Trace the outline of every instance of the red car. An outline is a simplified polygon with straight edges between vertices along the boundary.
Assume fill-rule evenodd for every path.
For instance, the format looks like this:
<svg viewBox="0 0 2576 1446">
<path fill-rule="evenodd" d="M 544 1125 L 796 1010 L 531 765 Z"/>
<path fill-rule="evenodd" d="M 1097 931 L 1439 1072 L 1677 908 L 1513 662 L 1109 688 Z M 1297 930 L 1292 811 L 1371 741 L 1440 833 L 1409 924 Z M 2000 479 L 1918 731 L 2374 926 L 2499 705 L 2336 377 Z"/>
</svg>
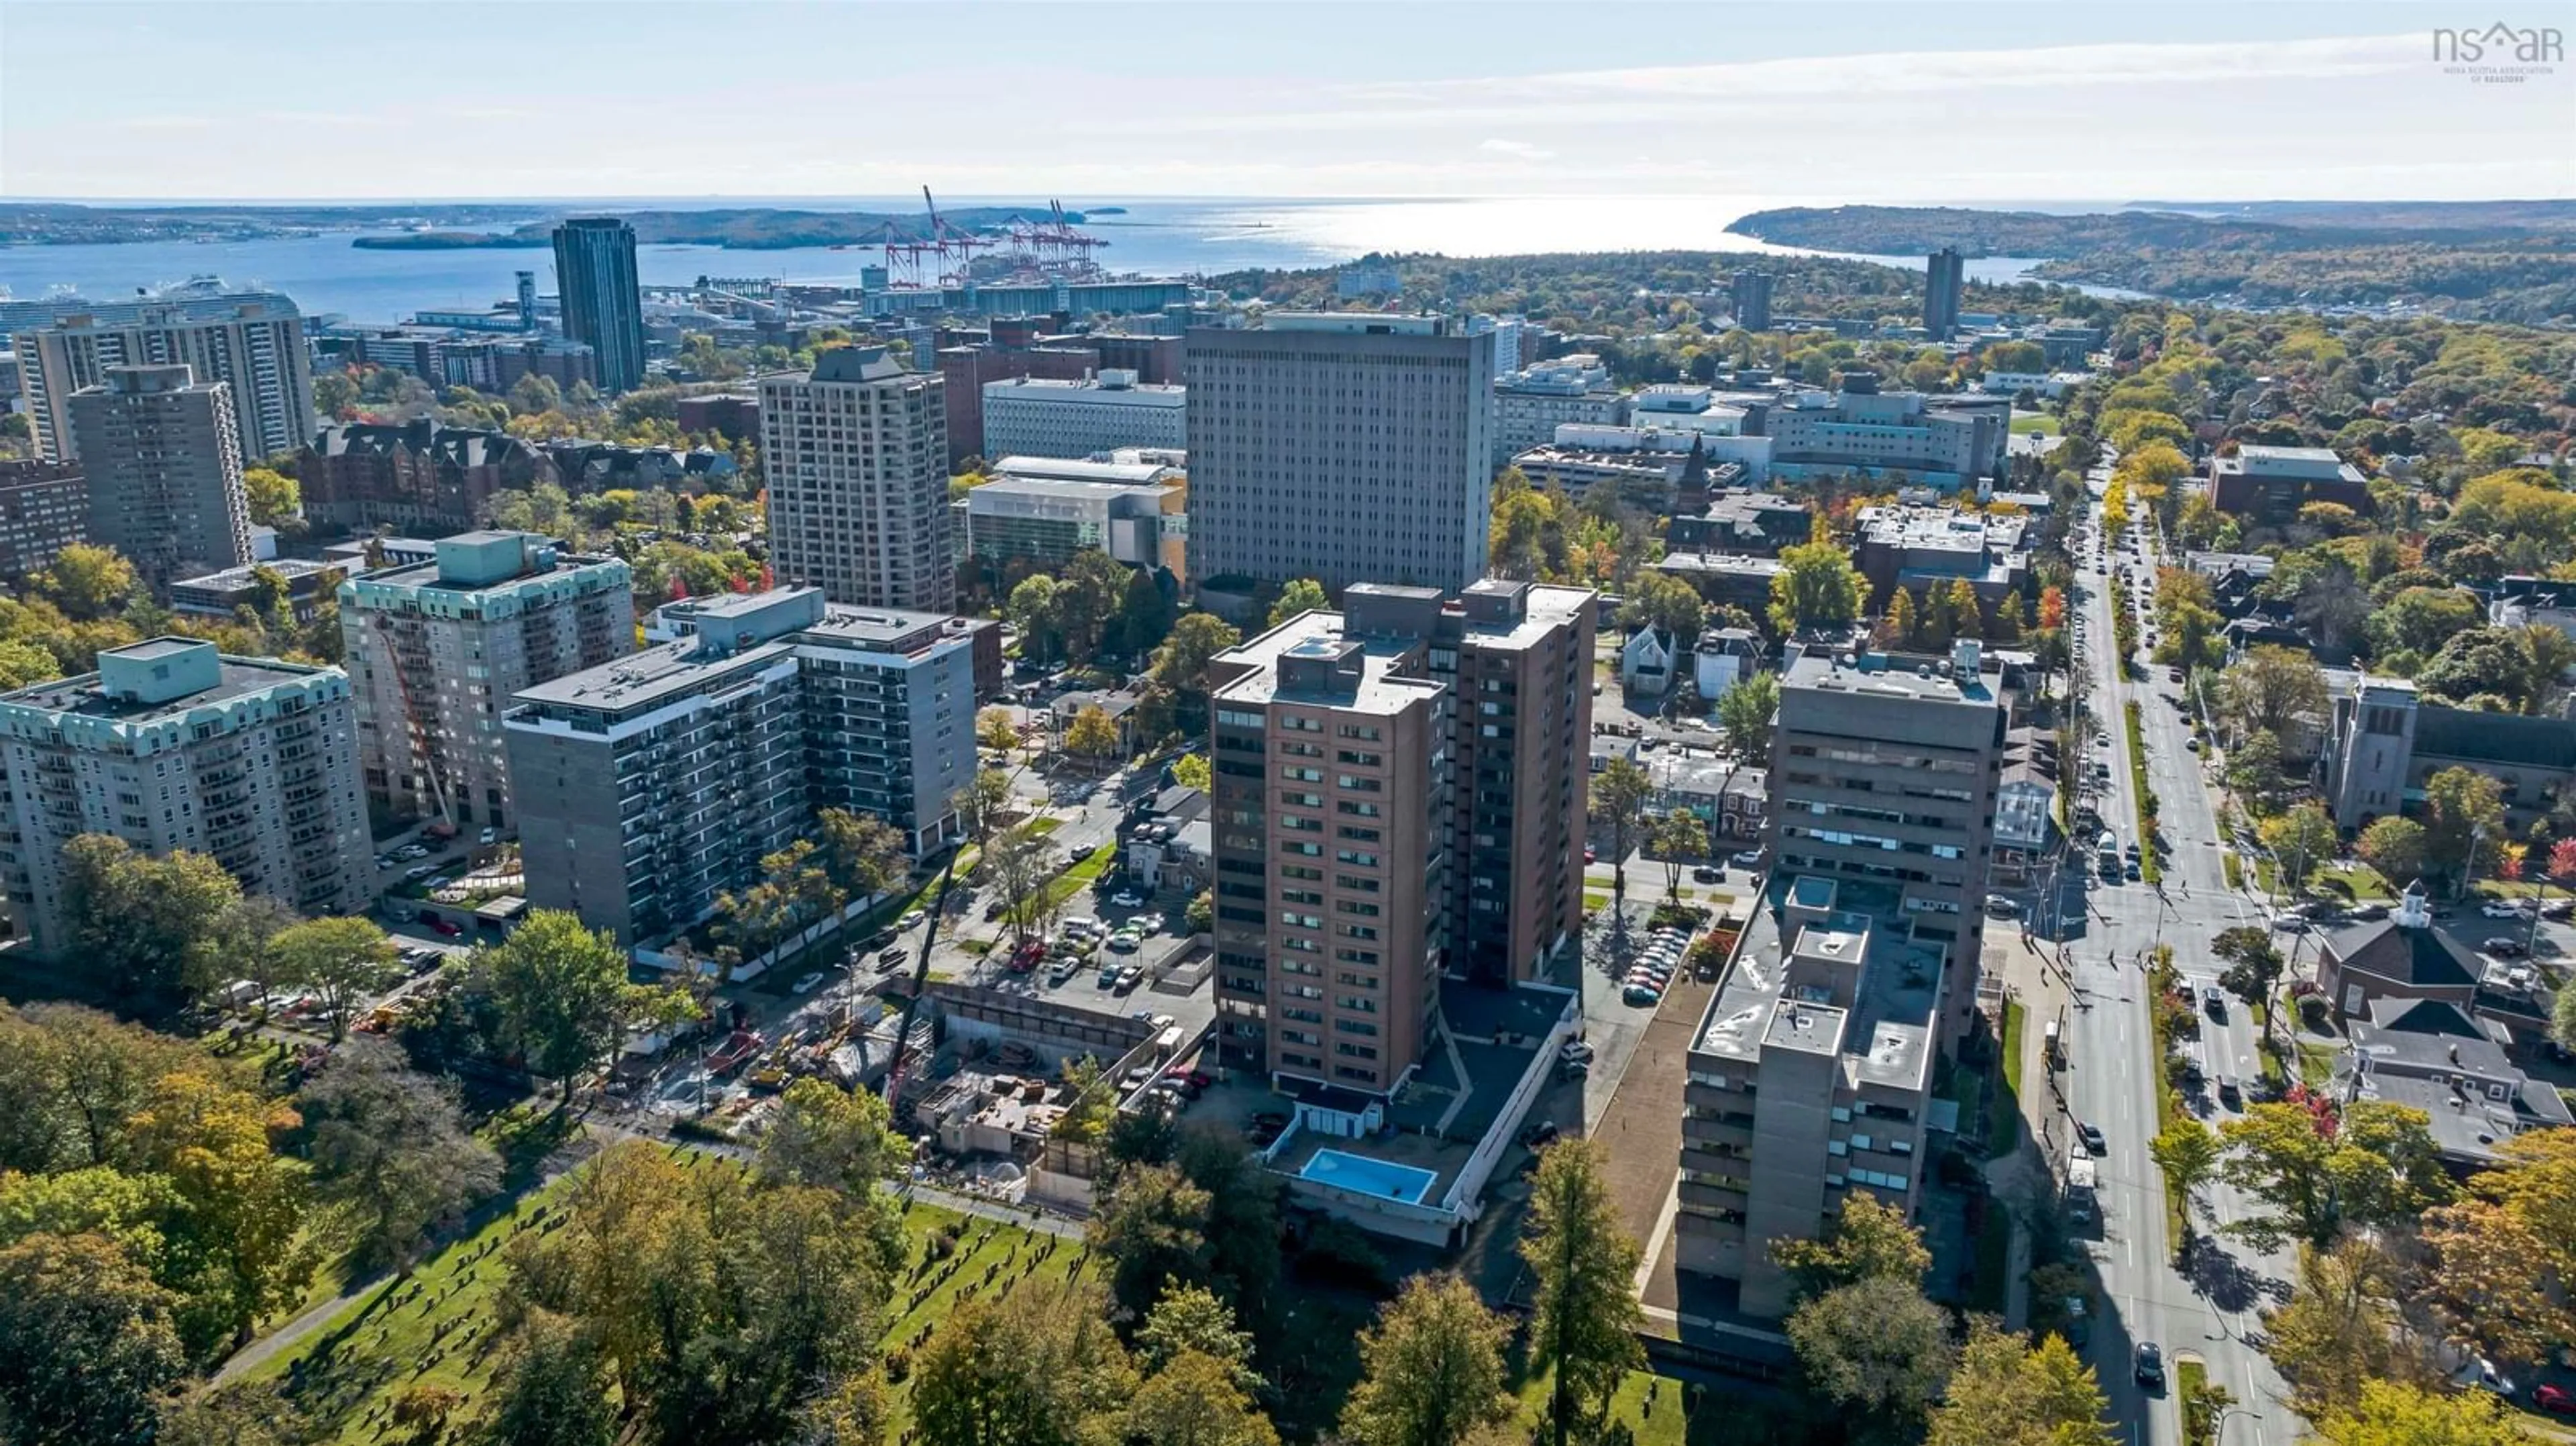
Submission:
<svg viewBox="0 0 2576 1446">
<path fill-rule="evenodd" d="M 1593 846 L 1587 845 L 1583 850 L 1585 864 L 1597 863 L 1597 849 Z"/>
<path fill-rule="evenodd" d="M 2556 1385 L 2544 1384 L 2536 1386 L 2532 1394 L 2532 1403 L 2538 1410 L 2561 1415 L 2576 1416 L 2576 1392 Z"/>
<path fill-rule="evenodd" d="M 445 937 L 458 937 L 464 932 L 462 927 L 441 917 L 429 916 L 422 921 L 434 931 Z"/>
</svg>

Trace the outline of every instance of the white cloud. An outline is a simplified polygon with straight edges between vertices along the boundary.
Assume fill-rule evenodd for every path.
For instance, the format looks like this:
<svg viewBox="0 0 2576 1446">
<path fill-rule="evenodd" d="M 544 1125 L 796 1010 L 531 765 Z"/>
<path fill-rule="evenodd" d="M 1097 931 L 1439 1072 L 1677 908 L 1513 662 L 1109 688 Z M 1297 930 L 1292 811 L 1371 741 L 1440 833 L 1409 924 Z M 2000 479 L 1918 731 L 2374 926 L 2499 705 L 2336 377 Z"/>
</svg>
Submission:
<svg viewBox="0 0 2576 1446">
<path fill-rule="evenodd" d="M 1490 138 L 1482 141 L 1479 147 L 1481 151 L 1527 160 L 1544 160 L 1552 158 L 1558 153 L 1527 142 L 1508 139 Z"/>
</svg>

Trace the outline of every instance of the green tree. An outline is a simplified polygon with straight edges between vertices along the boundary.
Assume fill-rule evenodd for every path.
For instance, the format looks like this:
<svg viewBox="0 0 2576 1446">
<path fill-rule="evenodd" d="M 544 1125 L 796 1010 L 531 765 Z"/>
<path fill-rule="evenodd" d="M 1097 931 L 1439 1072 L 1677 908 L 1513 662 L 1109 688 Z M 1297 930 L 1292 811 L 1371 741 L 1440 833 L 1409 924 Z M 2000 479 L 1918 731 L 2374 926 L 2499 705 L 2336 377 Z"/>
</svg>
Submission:
<svg viewBox="0 0 2576 1446">
<path fill-rule="evenodd" d="M 2276 817 L 2262 821 L 2259 831 L 2265 846 L 2272 851 L 2282 879 L 2291 891 L 2302 891 L 2319 867 L 2334 857 L 2339 848 L 2339 836 L 2333 821 L 2321 804 L 2312 801 L 2298 804 Z"/>
<path fill-rule="evenodd" d="M 1934 1410 L 1926 1446 L 2114 1446 L 2118 1438 L 2103 1422 L 2108 1403 L 2093 1374 L 2058 1335 L 2051 1334 L 2036 1344 L 1981 1320 L 1973 1322 L 1941 1404 Z"/>
<path fill-rule="evenodd" d="M 911 870 L 906 833 L 876 815 L 837 808 L 824 808 L 817 813 L 817 832 L 823 859 L 824 875 L 845 900 L 881 895 L 905 882 Z M 815 903 L 827 902 L 826 896 L 807 879 L 801 885 Z M 969 787 L 982 790 L 981 776 Z M 975 798 L 980 806 L 986 794 L 979 791 Z M 1007 776 L 1003 777 L 1003 794 L 1007 798 Z"/>
<path fill-rule="evenodd" d="M 164 1400 L 153 1440 L 155 1446 L 315 1446 L 321 1431 L 277 1382 L 234 1382 L 222 1385 L 201 1387 Z M 414 1387 L 413 1392 L 441 1389 Z"/>
<path fill-rule="evenodd" d="M 63 548 L 48 567 L 30 579 L 35 591 L 52 602 L 67 617 L 77 622 L 99 621 L 122 609 L 134 593 L 138 580 L 134 566 L 112 548 L 103 545 L 72 544 Z"/>
<path fill-rule="evenodd" d="M 1298 578 L 1287 583 L 1268 612 L 1267 625 L 1274 628 L 1291 619 L 1309 611 L 1326 610 L 1331 606 L 1330 599 L 1319 582 L 1310 578 Z"/>
<path fill-rule="evenodd" d="M 979 744 L 997 753 L 1006 753 L 1019 746 L 1019 734 L 1008 710 L 1000 707 L 988 707 L 979 712 L 977 724 Z"/>
<path fill-rule="evenodd" d="M 1590 1141 L 1564 1137 L 1543 1152 L 1533 1183 L 1519 1251 L 1534 1278 L 1535 1299 L 1530 1332 L 1532 1364 L 1553 1373 L 1548 1418 L 1554 1441 L 1563 1446 L 1579 1421 L 1601 1422 L 1625 1374 L 1645 1364 L 1636 1336 L 1645 1320 L 1633 1286 L 1643 1250 L 1622 1225 L 1603 1174 L 1600 1148 Z"/>
<path fill-rule="evenodd" d="M 989 841 L 1014 802 L 1010 776 L 999 768 L 979 769 L 968 785 L 958 791 L 953 800 L 969 842 L 980 851 Z"/>
<path fill-rule="evenodd" d="M 1705 604 L 1700 594 L 1686 581 L 1663 573 L 1650 571 L 1638 577 L 1617 617 L 1622 628 L 1654 627 L 1672 638 L 1677 649 L 1685 653 L 1694 645 L 1704 623 Z"/>
<path fill-rule="evenodd" d="M 211 856 L 180 850 L 160 858 L 137 852 L 120 837 L 82 833 L 64 847 L 64 903 L 73 955 L 107 987 L 138 1003 L 166 1007 L 190 1002 L 210 983 L 198 971 L 211 930 L 241 896 L 237 882 Z"/>
<path fill-rule="evenodd" d="M 292 521 L 300 506 L 300 489 L 294 476 L 265 466 L 245 468 L 244 481 L 251 521 L 256 524 L 275 526 L 283 520 Z"/>
<path fill-rule="evenodd" d="M 2426 860 L 2426 831 L 2420 823 L 2391 814 L 2373 821 L 2361 831 L 2355 848 L 2359 856 L 2395 888 L 2402 889 L 2422 875 Z"/>
<path fill-rule="evenodd" d="M 1866 1280 L 1889 1277 L 1916 1286 L 1931 1263 L 1930 1253 L 1900 1208 L 1886 1204 L 1868 1192 L 1848 1192 L 1829 1232 L 1821 1239 L 1782 1237 L 1769 1242 L 1771 1260 L 1796 1278 L 1801 1295 L 1811 1296 Z"/>
<path fill-rule="evenodd" d="M 2424 847 L 2427 870 L 2457 884 L 2464 884 L 2483 859 L 2472 856 L 2481 845 L 2502 842 L 2505 814 L 2500 785 L 2495 778 L 2461 766 L 2436 771 L 2425 781 Z"/>
<path fill-rule="evenodd" d="M 2255 646 L 2227 670 L 2221 685 L 2220 704 L 2246 733 L 2267 732 L 2277 740 L 2290 735 L 2303 720 L 2323 717 L 2327 708 L 2327 689 L 2323 673 L 2313 656 L 2302 650 L 2267 644 Z"/>
<path fill-rule="evenodd" d="M 505 1039 L 534 1073 L 560 1082 L 562 1106 L 568 1106 L 580 1075 L 613 1056 L 631 1027 L 686 1000 L 672 992 L 630 984 L 628 958 L 608 931 L 589 931 L 568 911 L 533 910 L 505 942 L 477 947 L 470 968 L 499 1007 Z"/>
<path fill-rule="evenodd" d="M 11 691 L 64 677 L 64 669 L 52 653 L 33 643 L 16 638 L 0 638 L 0 690 Z"/>
<path fill-rule="evenodd" d="M 2218 1136 L 2193 1116 L 2180 1115 L 2149 1142 L 2149 1154 L 2164 1174 L 2168 1185 L 2188 1200 L 2216 1173 L 2224 1148 Z M 2190 1219 L 2186 1210 L 2186 1228 Z"/>
<path fill-rule="evenodd" d="M 1105 1192 L 1085 1234 L 1089 1246 L 1113 1262 L 1108 1280 L 1111 1298 L 1127 1319 L 1143 1320 L 1169 1283 L 1205 1284 L 1210 1254 L 1208 1231 L 1211 1197 L 1172 1166 L 1138 1166 L 1123 1170 Z"/>
<path fill-rule="evenodd" d="M 360 1224 L 354 1254 L 361 1266 L 407 1266 L 437 1226 L 498 1189 L 501 1177 L 499 1156 L 466 1128 L 454 1085 L 407 1070 L 395 1046 L 361 1037 L 335 1052 L 325 1070 L 297 1097 L 306 1148 L 320 1197 L 347 1210 Z"/>
<path fill-rule="evenodd" d="M 1202 754 L 1192 753 L 1183 755 L 1174 761 L 1172 766 L 1173 782 L 1179 786 L 1206 791 L 1212 786 L 1213 770 L 1208 758 Z"/>
<path fill-rule="evenodd" d="M 2423 1112 L 2383 1101 L 2358 1100 L 2336 1112 L 2319 1100 L 2258 1103 L 2219 1127 L 2229 1151 L 2220 1176 L 2266 1208 L 2230 1224 L 2224 1228 L 2265 1250 L 2297 1238 L 2321 1245 L 2332 1241 L 2346 1224 L 2371 1225 L 2411 1219 L 2449 1194 Z"/>
<path fill-rule="evenodd" d="M 301 981 L 294 971 L 302 961 L 284 956 L 275 946 L 277 938 L 300 921 L 293 907 L 268 896 L 249 896 L 228 905 L 199 946 L 203 958 L 197 974 L 211 980 L 247 980 L 257 987 L 259 995 L 253 1006 L 253 1022 L 265 1024 L 268 1013 L 268 997 L 281 987 Z"/>
<path fill-rule="evenodd" d="M 311 990 L 332 1042 L 341 1041 L 357 1008 L 400 975 L 399 957 L 382 929 L 367 919 L 355 917 L 325 917 L 297 923 L 279 932 L 269 943 L 284 973 Z"/>
<path fill-rule="evenodd" d="M 1142 656 L 1160 645 L 1169 634 L 1175 615 L 1173 601 L 1151 569 L 1138 568 L 1131 571 L 1126 583 L 1116 627 L 1122 649 L 1131 656 Z"/>
<path fill-rule="evenodd" d="M 1595 822 L 1609 831 L 1614 859 L 1614 895 L 1624 900 L 1624 863 L 1631 846 L 1643 826 L 1647 804 L 1653 792 L 1653 784 L 1643 768 L 1624 758 L 1614 758 L 1599 772 L 1590 776 L 1590 807 Z"/>
<path fill-rule="evenodd" d="M 1055 579 L 1043 573 L 1024 579 L 1011 590 L 1004 614 L 1018 632 L 1023 655 L 1036 661 L 1055 661 L 1067 656 L 1061 621 L 1060 589 Z"/>
<path fill-rule="evenodd" d="M 1953 1355 L 1946 1314 L 1914 1285 L 1892 1276 L 1869 1277 L 1823 1292 L 1798 1305 L 1785 1325 L 1808 1389 L 1838 1410 L 1855 1441 L 1899 1443 L 1919 1439 L 1932 1402 L 1949 1376 Z"/>
<path fill-rule="evenodd" d="M 1094 1420 L 1123 1406 L 1133 1395 L 1134 1375 L 1124 1353 L 1102 1318 L 1107 1304 L 1094 1289 L 1030 1279 L 1001 1299 L 976 1299 L 956 1307 L 916 1358 L 913 1409 L 922 1446 L 1079 1446 Z"/>
<path fill-rule="evenodd" d="M 1236 1313 L 1213 1292 L 1201 1286 L 1175 1285 L 1157 1301 L 1136 1334 L 1136 1352 L 1140 1364 L 1150 1371 L 1159 1371 L 1186 1353 L 1194 1353 L 1225 1363 L 1237 1385 L 1250 1390 L 1260 1389 L 1260 1378 L 1251 1368 L 1253 1342 L 1250 1334 L 1236 1329 Z"/>
<path fill-rule="evenodd" d="M 873 1092 L 848 1090 L 823 1078 L 808 1077 L 789 1084 L 761 1139 L 758 1162 L 763 1177 L 780 1183 L 829 1189 L 850 1197 L 864 1197 L 892 1174 L 901 1156 L 886 1102 Z"/>
<path fill-rule="evenodd" d="M 2232 926 L 2212 938 L 2211 954 L 2228 965 L 2220 977 L 2220 985 L 2249 1007 L 2262 1013 L 2268 1029 L 2274 994 L 2284 974 L 2287 963 L 2267 930 L 2252 926 Z"/>
<path fill-rule="evenodd" d="M 1827 537 L 1813 542 L 1784 548 L 1780 556 L 1782 571 L 1773 578 L 1769 613 L 1774 629 L 1785 637 L 1810 630 L 1843 627 L 1859 619 L 1867 585 L 1842 546 Z"/>
<path fill-rule="evenodd" d="M 1210 659 L 1241 641 L 1241 632 L 1212 613 L 1195 612 L 1184 615 L 1175 622 L 1162 648 L 1155 655 L 1151 675 L 1153 681 L 1177 695 L 1204 697 L 1207 690 L 1206 670 Z"/>
<path fill-rule="evenodd" d="M 2319 1420 L 2315 1439 L 2323 1446 L 2527 1446 L 2530 1437 L 2500 1400 L 2484 1392 L 2435 1393 L 2394 1382 L 2373 1380 L 2362 1383 L 2355 1407 Z"/>
<path fill-rule="evenodd" d="M 1416 1274 L 1359 1339 L 1363 1375 L 1346 1400 L 1340 1424 L 1341 1435 L 1356 1446 L 1458 1446 L 1478 1428 L 1505 1420 L 1513 1407 L 1505 1392 L 1503 1349 L 1510 1327 L 1480 1300 L 1472 1286 L 1453 1274 Z"/>
<path fill-rule="evenodd" d="M 2262 1315 L 2272 1359 L 2291 1388 L 2291 1399 L 2302 1413 L 2314 1418 L 2357 1404 L 2364 1381 L 2402 1372 L 2407 1348 L 2395 1296 L 2396 1266 L 2379 1246 L 2360 1236 L 2345 1236 L 2329 1250 L 2302 1241 L 2289 1300 Z"/>
<path fill-rule="evenodd" d="M 1677 894 L 1680 886 L 1680 876 L 1687 859 L 1705 856 L 1709 849 L 1709 826 L 1689 809 L 1683 806 L 1650 821 L 1650 850 L 1662 856 L 1666 873 L 1667 893 Z"/>
<path fill-rule="evenodd" d="M 304 1166 L 276 1154 L 270 1136 L 279 1114 L 266 1100 L 207 1072 L 166 1073 L 152 1083 L 131 1125 L 138 1164 L 169 1179 L 180 1203 L 168 1233 L 175 1259 L 184 1262 L 186 1302 L 178 1322 L 184 1342 L 200 1357 L 246 1342 L 255 1320 L 298 1299 L 313 1267 L 312 1250 L 304 1235 L 309 1188 Z"/>
<path fill-rule="evenodd" d="M 1066 730 L 1066 748 L 1078 756 L 1097 760 L 1106 760 L 1115 757 L 1120 749 L 1119 727 L 1103 707 L 1095 704 L 1081 709 Z"/>
<path fill-rule="evenodd" d="M 2485 1358 L 2526 1361 L 2545 1359 L 2556 1342 L 2576 1336 L 2576 1310 L 2570 1310 L 2558 1264 L 2575 1245 L 2551 1242 L 2532 1220 L 2501 1202 L 2472 1198 L 2426 1212 L 2421 1237 L 2426 1249 L 2419 1304 L 2429 1306 L 2450 1340 Z"/>
<path fill-rule="evenodd" d="M 1768 760 L 1780 693 L 1778 675 L 1766 670 L 1752 672 L 1729 685 L 1719 696 L 1715 711 L 1724 750 L 1733 770 Z"/>
<path fill-rule="evenodd" d="M 155 1439 L 155 1397 L 182 1377 L 187 1364 L 173 1320 L 179 1300 L 109 1241 L 97 1235 L 37 1235 L 0 1250 L 0 1418 L 12 1442 L 32 1446 L 143 1446 Z"/>
<path fill-rule="evenodd" d="M 1900 649 L 1912 646 L 1920 634 L 1921 625 L 1911 590 L 1900 586 L 1893 590 L 1874 634 L 1874 640 L 1881 648 Z"/>
<path fill-rule="evenodd" d="M 572 1323 L 543 1310 L 530 1309 L 511 1332 L 494 1371 L 488 1433 L 495 1446 L 609 1446 L 617 1435 L 617 1412 L 605 1382 L 597 1342 Z"/>
<path fill-rule="evenodd" d="M 1126 1440 L 1162 1446 L 1278 1446 L 1278 1432 L 1259 1411 L 1227 1362 L 1194 1350 L 1183 1350 L 1144 1380 L 1118 1416 L 1114 1427 Z"/>
</svg>

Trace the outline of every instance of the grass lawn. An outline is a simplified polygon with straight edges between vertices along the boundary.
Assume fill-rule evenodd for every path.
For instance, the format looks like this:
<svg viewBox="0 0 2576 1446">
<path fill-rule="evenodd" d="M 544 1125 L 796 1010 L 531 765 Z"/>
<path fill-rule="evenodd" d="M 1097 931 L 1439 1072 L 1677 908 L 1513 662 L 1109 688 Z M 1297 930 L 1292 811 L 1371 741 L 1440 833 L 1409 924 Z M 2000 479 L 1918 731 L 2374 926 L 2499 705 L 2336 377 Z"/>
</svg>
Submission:
<svg viewBox="0 0 2576 1446">
<path fill-rule="evenodd" d="M 2237 854 L 2231 851 L 2222 855 L 2222 866 L 2226 886 L 2230 889 L 2240 889 L 2243 885 L 2241 860 Z"/>
<path fill-rule="evenodd" d="M 1063 820 L 1055 816 L 1042 814 L 1023 825 L 1032 835 L 1043 836 L 1050 834 L 1062 826 Z"/>
<path fill-rule="evenodd" d="M 1583 896 L 1583 906 L 1586 913 L 1596 912 L 1608 906 L 1612 897 L 1607 891 L 1597 892 L 1587 890 Z"/>
<path fill-rule="evenodd" d="M 2297 1044 L 2301 1082 L 2313 1089 L 2323 1087 L 2331 1082 L 2334 1057 L 2336 1052 L 2332 1046 L 2303 1041 Z"/>
<path fill-rule="evenodd" d="M 2366 864 L 2356 862 L 2348 866 L 2338 864 L 2328 865 L 2317 874 L 2317 882 L 2326 890 L 2347 895 L 2354 901 L 2392 901 L 2397 896 L 2383 877 Z"/>
<path fill-rule="evenodd" d="M 1050 910 L 1059 908 L 1077 893 L 1094 885 L 1107 869 L 1114 850 L 1114 844 L 1103 844 L 1049 883 L 1046 889 L 1046 907 Z"/>
<path fill-rule="evenodd" d="M 1615 1395 L 1604 1440 L 1617 1439 L 1620 1428 L 1625 1427 L 1634 1446 L 1721 1446 L 1774 1440 L 1781 1425 L 1768 1408 L 1748 1398 L 1734 1396 L 1721 1387 L 1698 1387 L 1643 1371 L 1631 1371 Z M 1519 1385 L 1515 1393 L 1521 1407 L 1518 1424 L 1540 1442 L 1550 1439 L 1542 1433 L 1552 1376 L 1542 1371 Z"/>
<path fill-rule="evenodd" d="M 2001 1158 L 2016 1147 L 2020 1117 L 2018 1103 L 2022 1090 L 2024 1042 L 2027 1010 L 2019 1000 L 2007 998 L 2000 1047 L 2002 1063 L 2002 1091 L 1989 1120 L 1987 1147 L 1988 1158 Z"/>
<path fill-rule="evenodd" d="M 515 1233 L 556 1217 L 569 1175 L 525 1197 L 477 1234 L 448 1247 L 396 1288 L 375 1290 L 322 1329 L 248 1373 L 252 1379 L 291 1379 L 302 1402 L 326 1430 L 325 1441 L 374 1446 L 384 1439 L 367 1420 L 370 1410 L 395 1400 L 415 1385 L 439 1385 L 466 1397 L 452 1432 L 480 1413 L 491 1384 L 494 1293 L 507 1273 L 498 1252 Z M 906 1214 L 912 1266 L 893 1286 L 886 1343 L 889 1357 L 944 1320 L 962 1298 L 1024 1275 L 1063 1277 L 1084 1252 L 1075 1241 L 1043 1254 L 1050 1239 L 1013 1224 L 960 1217 L 936 1206 L 915 1203 Z M 892 1389 L 888 1439 L 898 1439 L 909 1418 L 909 1371 Z M 954 1255 L 937 1263 L 928 1259 L 932 1238 L 944 1225 L 964 1221 Z M 738 1168 L 715 1156 L 695 1154 L 696 1168 Z"/>
<path fill-rule="evenodd" d="M 2195 1420 L 2194 1404 L 2207 1390 L 2206 1369 L 2201 1361 L 2185 1359 L 2176 1364 L 2177 1399 L 2180 1404 L 2184 1435 L 2184 1446 L 2200 1446 L 2214 1439 L 2216 1431 L 2197 1429 L 2203 1424 Z"/>
<path fill-rule="evenodd" d="M 2061 430 L 2055 418 L 2044 413 L 2022 412 L 2016 410 L 2011 419 L 2009 430 L 2012 435 L 2056 435 Z"/>
</svg>

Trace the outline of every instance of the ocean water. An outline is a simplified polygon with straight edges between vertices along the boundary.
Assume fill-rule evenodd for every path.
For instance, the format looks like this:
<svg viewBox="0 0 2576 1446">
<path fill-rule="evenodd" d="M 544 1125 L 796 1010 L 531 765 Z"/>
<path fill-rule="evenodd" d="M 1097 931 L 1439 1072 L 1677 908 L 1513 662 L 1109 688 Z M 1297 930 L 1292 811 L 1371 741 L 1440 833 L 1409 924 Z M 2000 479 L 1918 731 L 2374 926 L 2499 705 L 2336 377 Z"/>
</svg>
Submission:
<svg viewBox="0 0 2576 1446">
<path fill-rule="evenodd" d="M 1582 196 L 1408 200 L 1168 199 L 1123 202 L 1125 214 L 1093 217 L 1084 228 L 1110 243 L 1097 256 L 1111 271 L 1163 275 L 1199 275 L 1253 267 L 1296 268 L 1337 264 L 1377 250 L 1472 256 L 1557 251 L 1680 249 L 1797 254 L 1724 230 L 1743 214 L 1776 206 L 1815 203 L 1801 198 L 1688 196 Z M 532 268 L 552 291 L 552 256 L 545 247 L 408 251 L 356 249 L 351 232 L 238 242 L 161 242 L 0 248 L 0 288 L 23 300 L 67 288 L 98 300 L 204 274 L 283 291 L 309 314 L 336 314 L 360 322 L 397 322 L 422 309 L 478 308 L 514 294 L 516 270 Z M 644 246 L 638 250 L 639 273 L 646 284 L 686 284 L 703 275 L 755 275 L 798 281 L 857 283 L 861 267 L 880 259 L 871 247 L 741 250 L 696 246 Z M 838 200 L 686 201 L 636 199 L 599 208 L 693 209 L 754 204 L 900 211 L 910 207 L 900 198 L 843 198 Z M 1967 264 L 1972 279 L 2017 280 L 2033 261 L 1982 257 Z M 1923 269 L 1921 257 L 1872 257 L 1893 265 Z M 957 205 L 1004 204 L 1005 200 L 959 197 Z"/>
</svg>

